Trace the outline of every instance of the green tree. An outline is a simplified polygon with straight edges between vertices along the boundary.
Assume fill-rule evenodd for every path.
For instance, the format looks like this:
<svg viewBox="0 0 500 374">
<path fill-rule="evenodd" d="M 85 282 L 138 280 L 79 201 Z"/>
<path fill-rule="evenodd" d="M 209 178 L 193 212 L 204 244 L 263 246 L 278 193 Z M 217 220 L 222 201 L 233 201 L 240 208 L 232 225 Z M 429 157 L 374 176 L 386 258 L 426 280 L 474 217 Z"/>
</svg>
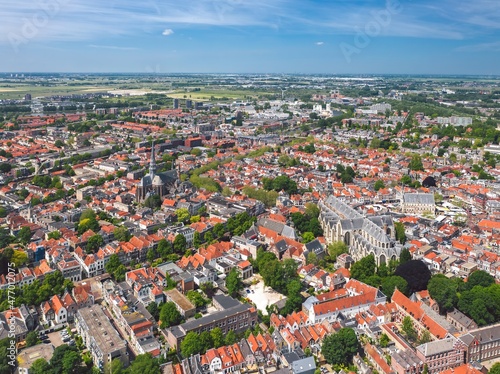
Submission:
<svg viewBox="0 0 500 374">
<path fill-rule="evenodd" d="M 110 275 L 114 273 L 114 271 L 118 268 L 121 263 L 117 254 L 112 254 L 109 259 L 105 266 L 105 268 L 106 272 L 110 274 Z"/>
<path fill-rule="evenodd" d="M 427 343 L 432 341 L 432 338 L 429 331 L 427 330 L 423 330 L 420 337 L 417 341 L 418 346 L 419 345 Z"/>
<path fill-rule="evenodd" d="M 185 253 L 185 252 L 187 248 L 187 241 L 184 235 L 180 234 L 177 234 L 174 240 L 173 247 L 176 253 L 180 254 Z"/>
<path fill-rule="evenodd" d="M 494 364 L 489 371 L 488 374 L 500 374 L 500 362 L 498 362 Z"/>
<path fill-rule="evenodd" d="M 404 248 L 401 250 L 399 262 L 401 264 L 403 264 L 411 260 L 412 259 L 411 254 L 409 250 L 410 249 Z"/>
<path fill-rule="evenodd" d="M 204 353 L 209 349 L 213 347 L 213 343 L 211 335 L 209 331 L 205 331 L 201 333 L 199 337 L 201 348 L 202 346 L 201 353 Z"/>
<path fill-rule="evenodd" d="M 385 185 L 383 181 L 382 180 L 378 180 L 374 183 L 374 187 L 375 191 L 379 191 L 381 189 L 385 188 Z"/>
<path fill-rule="evenodd" d="M 156 374 L 160 373 L 159 362 L 155 359 L 148 353 L 142 354 L 137 356 L 132 362 L 130 366 L 127 370 L 127 374 Z"/>
<path fill-rule="evenodd" d="M 176 307 L 175 303 L 171 302 L 163 303 L 160 313 L 160 319 L 161 321 L 160 328 L 164 328 L 177 325 L 182 321 L 182 317 Z"/>
<path fill-rule="evenodd" d="M 306 264 L 309 264 L 318 265 L 318 260 L 317 255 L 313 252 L 309 252 L 307 255 L 306 260 Z"/>
<path fill-rule="evenodd" d="M 30 368 L 29 372 L 33 374 L 47 374 L 52 372 L 51 367 L 47 361 L 43 358 L 38 358 L 40 359 L 35 360 Z M 3 372 L 0 367 L 0 373 L 5 373 Z M 5 372 L 10 374 L 10 371 Z"/>
<path fill-rule="evenodd" d="M 154 194 L 154 195 L 149 196 L 144 202 L 144 206 L 149 208 L 151 209 L 155 209 L 161 207 L 162 201 L 159 195 Z"/>
<path fill-rule="evenodd" d="M 314 240 L 315 240 L 315 235 L 311 232 L 304 232 L 302 235 L 302 239 L 303 243 L 308 243 Z"/>
<path fill-rule="evenodd" d="M 186 335 L 184 339 L 181 343 L 181 351 L 182 355 L 186 358 L 198 353 L 201 352 L 202 348 L 200 340 L 198 334 L 192 331 Z"/>
<path fill-rule="evenodd" d="M 212 340 L 214 348 L 218 348 L 224 345 L 224 336 L 221 329 L 218 326 L 210 331 L 210 333 Z"/>
<path fill-rule="evenodd" d="M 238 339 L 235 332 L 233 330 L 229 330 L 225 337 L 225 345 L 230 345 L 235 344 L 238 340 Z"/>
<path fill-rule="evenodd" d="M 379 343 L 380 341 L 380 346 L 383 348 L 387 347 L 390 341 L 389 337 L 384 333 L 380 336 Z"/>
<path fill-rule="evenodd" d="M 334 242 L 328 246 L 328 250 L 329 256 L 330 256 L 332 261 L 335 262 L 338 256 L 345 253 L 348 253 L 348 246 L 342 241 L 337 241 L 335 242 Z"/>
<path fill-rule="evenodd" d="M 63 374 L 75 374 L 79 373 L 82 368 L 80 367 L 82 363 L 82 358 L 78 351 L 69 351 L 64 354 L 64 356 L 62 362 Z"/>
<path fill-rule="evenodd" d="M 399 276 L 391 276 L 383 279 L 381 284 L 383 293 L 390 298 L 394 292 L 396 288 L 401 292 L 405 294 L 407 294 L 408 290 L 408 285 L 407 281 L 403 278 Z"/>
<path fill-rule="evenodd" d="M 188 222 L 190 218 L 190 214 L 187 208 L 180 208 L 175 211 L 175 213 L 177 217 L 178 222 L 188 223 L 186 222 Z"/>
<path fill-rule="evenodd" d="M 36 345 L 39 341 L 37 333 L 33 331 L 32 331 L 28 333 L 26 337 L 26 346 L 29 347 Z"/>
<path fill-rule="evenodd" d="M 321 351 L 327 362 L 332 365 L 348 365 L 351 363 L 354 356 L 359 351 L 359 343 L 353 329 L 347 328 L 341 328 L 337 333 L 329 335 L 323 340 Z"/>
<path fill-rule="evenodd" d="M 124 374 L 124 369 L 122 361 L 118 358 L 116 358 L 111 361 L 111 362 L 108 366 L 110 367 L 109 368 L 105 366 L 104 374 Z"/>
<path fill-rule="evenodd" d="M 156 321 L 160 320 L 159 319 L 159 317 L 160 311 L 156 302 L 150 302 L 146 308 Z"/>
<path fill-rule="evenodd" d="M 89 238 L 86 247 L 86 251 L 89 253 L 94 253 L 104 244 L 104 240 L 102 236 L 98 234 L 95 234 Z"/>
<path fill-rule="evenodd" d="M 160 256 L 164 259 L 169 255 L 171 255 L 173 249 L 172 244 L 165 239 L 164 238 L 160 240 L 157 247 L 157 251 Z"/>
<path fill-rule="evenodd" d="M 410 170 L 417 171 L 424 171 L 422 160 L 420 155 L 418 154 L 413 154 L 408 166 Z"/>
<path fill-rule="evenodd" d="M 207 300 L 198 292 L 193 290 L 191 290 L 187 292 L 186 296 L 197 308 L 200 307 L 201 307 L 207 304 Z"/>
<path fill-rule="evenodd" d="M 13 253 L 10 259 L 10 262 L 14 263 L 16 267 L 19 267 L 23 265 L 28 262 L 28 255 L 23 251 L 13 250 Z"/>
<path fill-rule="evenodd" d="M 128 230 L 125 226 L 118 226 L 120 227 L 116 227 L 113 232 L 114 236 L 114 239 L 120 242 L 126 242 L 130 240 L 131 236 Z"/>
<path fill-rule="evenodd" d="M 113 277 L 117 282 L 121 282 L 125 280 L 125 275 L 127 271 L 126 267 L 122 264 L 120 265 L 119 265 L 113 273 L 112 275 Z"/>
<path fill-rule="evenodd" d="M 495 283 L 495 279 L 488 273 L 482 270 L 477 270 L 473 272 L 472 272 L 468 278 L 466 283 L 466 287 L 469 291 L 470 290 L 476 286 L 487 287 Z"/>
<path fill-rule="evenodd" d="M 303 299 L 301 293 L 302 286 L 299 280 L 296 279 L 291 281 L 287 285 L 287 298 L 285 306 L 281 312 L 282 315 L 286 315 L 290 314 L 295 311 L 297 311 L 301 308 Z"/>
<path fill-rule="evenodd" d="M 237 268 L 232 268 L 228 275 L 226 279 L 226 287 L 230 296 L 235 297 L 238 295 L 239 291 L 243 289 L 244 285 L 241 279 L 240 275 L 236 269 Z"/>
<path fill-rule="evenodd" d="M 410 341 L 414 342 L 416 341 L 418 336 L 413 324 L 412 320 L 410 316 L 405 316 L 402 322 L 402 331 L 405 335 Z"/>
<path fill-rule="evenodd" d="M 400 222 L 395 222 L 394 225 L 395 230 L 395 234 L 396 240 L 398 240 L 401 244 L 405 244 L 406 242 L 406 236 L 404 224 Z"/>
<path fill-rule="evenodd" d="M 225 231 L 224 225 L 220 223 L 217 223 L 213 228 L 212 233 L 218 238 L 222 237 L 224 235 Z"/>
<path fill-rule="evenodd" d="M 375 271 L 376 267 L 375 258 L 373 254 L 371 254 L 354 263 L 350 269 L 352 278 L 362 281 L 367 278 L 371 276 L 375 275 Z"/>
<path fill-rule="evenodd" d="M 52 239 L 56 240 L 60 239 L 62 235 L 61 235 L 60 231 L 56 230 L 51 232 L 47 236 L 49 240 Z"/>
<path fill-rule="evenodd" d="M 438 303 L 441 314 L 452 310 L 458 302 L 457 287 L 457 283 L 442 274 L 437 274 L 432 276 L 427 286 L 430 296 Z"/>
<path fill-rule="evenodd" d="M 201 234 L 197 231 L 194 232 L 193 241 L 193 245 L 196 249 L 197 248 L 201 245 Z"/>
<path fill-rule="evenodd" d="M 19 242 L 23 244 L 27 244 L 30 242 L 32 234 L 30 228 L 26 226 L 24 227 L 22 227 L 17 234 L 16 237 Z"/>
</svg>

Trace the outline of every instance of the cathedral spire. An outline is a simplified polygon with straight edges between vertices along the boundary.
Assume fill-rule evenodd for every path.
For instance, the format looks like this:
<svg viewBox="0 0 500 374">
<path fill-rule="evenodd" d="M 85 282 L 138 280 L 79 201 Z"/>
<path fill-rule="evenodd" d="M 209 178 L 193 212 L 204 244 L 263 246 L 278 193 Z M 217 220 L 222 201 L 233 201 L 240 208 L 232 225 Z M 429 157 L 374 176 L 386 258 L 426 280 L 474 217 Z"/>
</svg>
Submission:
<svg viewBox="0 0 500 374">
<path fill-rule="evenodd" d="M 151 179 L 153 179 L 155 175 L 156 171 L 155 153 L 154 148 L 155 150 L 154 143 L 154 139 L 152 143 L 151 155 L 151 159 L 150 163 L 149 172 Z"/>
</svg>

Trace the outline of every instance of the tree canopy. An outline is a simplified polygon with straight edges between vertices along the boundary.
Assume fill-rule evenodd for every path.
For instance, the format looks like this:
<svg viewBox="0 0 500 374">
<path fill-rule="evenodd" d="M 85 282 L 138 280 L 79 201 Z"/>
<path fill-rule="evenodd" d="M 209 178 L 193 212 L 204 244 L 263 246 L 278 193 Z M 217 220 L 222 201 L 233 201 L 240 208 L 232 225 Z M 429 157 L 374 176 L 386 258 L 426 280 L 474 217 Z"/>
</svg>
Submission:
<svg viewBox="0 0 500 374">
<path fill-rule="evenodd" d="M 226 278 L 226 287 L 230 296 L 235 297 L 238 295 L 239 291 L 243 289 L 244 285 L 241 279 L 240 275 L 236 269 L 237 268 L 232 268 L 227 277 Z"/>
<path fill-rule="evenodd" d="M 351 363 L 354 356 L 358 351 L 360 346 L 355 333 L 353 329 L 349 328 L 341 328 L 337 333 L 329 335 L 323 340 L 321 351 L 328 363 L 332 365 L 348 365 Z"/>
<path fill-rule="evenodd" d="M 423 290 L 427 289 L 427 285 L 431 277 L 431 273 L 426 264 L 419 260 L 411 260 L 407 262 L 398 266 L 393 274 L 401 277 L 405 279 L 408 284 L 408 290 L 409 294 Z"/>
</svg>

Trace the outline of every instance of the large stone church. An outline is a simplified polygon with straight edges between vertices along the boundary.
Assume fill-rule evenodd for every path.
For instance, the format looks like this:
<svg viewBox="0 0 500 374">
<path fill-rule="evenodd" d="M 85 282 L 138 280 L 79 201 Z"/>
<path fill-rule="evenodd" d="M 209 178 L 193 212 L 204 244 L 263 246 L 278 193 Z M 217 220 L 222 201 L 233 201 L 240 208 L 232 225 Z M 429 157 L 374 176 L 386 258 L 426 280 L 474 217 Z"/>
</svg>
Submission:
<svg viewBox="0 0 500 374">
<path fill-rule="evenodd" d="M 331 196 L 326 199 L 319 202 L 320 213 L 319 217 L 320 223 L 324 231 L 325 238 L 329 244 L 338 241 L 342 241 L 349 246 L 349 252 L 354 259 L 358 260 L 370 254 L 374 255 L 377 265 L 398 259 L 401 251 L 401 246 L 395 242 L 395 230 L 392 218 L 389 215 L 365 217 L 354 209 L 336 197 Z"/>
<path fill-rule="evenodd" d="M 153 142 L 151 153 L 151 157 L 149 169 L 149 174 L 141 178 L 136 190 L 136 202 L 142 202 L 152 195 L 158 195 L 162 199 L 168 195 L 174 195 L 185 191 L 192 188 L 192 185 L 188 182 L 181 183 L 178 170 L 173 165 L 172 170 L 158 173 L 155 158 L 155 148 Z"/>
</svg>

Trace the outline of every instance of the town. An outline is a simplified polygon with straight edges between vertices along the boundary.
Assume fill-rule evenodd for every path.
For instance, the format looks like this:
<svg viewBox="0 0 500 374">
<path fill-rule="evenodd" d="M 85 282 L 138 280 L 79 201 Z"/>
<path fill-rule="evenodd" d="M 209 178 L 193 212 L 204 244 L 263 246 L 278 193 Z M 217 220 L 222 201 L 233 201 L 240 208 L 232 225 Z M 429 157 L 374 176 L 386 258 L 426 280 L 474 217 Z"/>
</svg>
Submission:
<svg viewBox="0 0 500 374">
<path fill-rule="evenodd" d="M 257 373 L 296 374 L 345 373 L 449 374 L 500 372 L 500 125 L 500 80 L 484 77 L 329 76 L 270 74 L 143 75 L 39 74 L 0 74 L 0 351 L 7 351 L 15 339 L 17 372 L 24 374 L 60 373 L 177 374 Z M 0 355 L 0 374 L 13 372 L 9 357 Z"/>
</svg>

